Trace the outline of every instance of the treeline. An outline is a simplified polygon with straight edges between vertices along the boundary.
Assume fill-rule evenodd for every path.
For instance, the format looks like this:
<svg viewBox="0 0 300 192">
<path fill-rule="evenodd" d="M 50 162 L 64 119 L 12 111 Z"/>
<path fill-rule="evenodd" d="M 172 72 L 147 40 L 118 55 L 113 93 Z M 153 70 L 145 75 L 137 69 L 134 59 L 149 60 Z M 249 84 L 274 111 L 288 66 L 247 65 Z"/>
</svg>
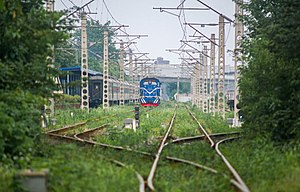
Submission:
<svg viewBox="0 0 300 192">
<path fill-rule="evenodd" d="M 20 165 L 29 161 L 31 154 L 34 150 L 34 146 L 38 139 L 41 133 L 40 119 L 43 106 L 47 104 L 48 98 L 53 97 L 53 91 L 58 89 L 53 79 L 62 73 L 57 69 L 64 67 L 80 66 L 81 60 L 81 29 L 73 27 L 78 19 L 75 14 L 65 17 L 71 13 L 66 10 L 59 12 L 47 12 L 45 4 L 46 0 L 0 0 L 0 69 L 1 67 L 0 79 L 0 162 L 13 163 Z M 102 72 L 103 52 L 103 30 L 109 30 L 109 47 L 110 75 L 119 77 L 119 67 L 118 62 L 119 56 L 119 52 L 112 40 L 116 34 L 114 30 L 109 27 L 109 22 L 103 25 L 96 21 L 89 19 L 87 21 L 87 28 L 89 47 L 89 69 Z"/>
<path fill-rule="evenodd" d="M 300 5 L 300 1 L 290 0 L 252 0 L 242 6 L 245 14 L 242 19 L 247 31 L 243 43 L 245 64 L 241 71 L 240 91 L 242 96 L 241 101 L 241 107 L 244 113 L 245 119 L 243 127 L 247 135 L 252 138 L 257 137 L 266 138 L 271 140 L 278 144 L 284 144 L 299 141 L 300 135 L 300 72 Z"/>
<path fill-rule="evenodd" d="M 24 163 L 30 159 L 30 154 L 33 150 L 35 142 L 41 133 L 40 124 L 41 109 L 47 100 L 55 89 L 55 84 L 52 77 L 58 72 L 49 66 L 51 64 L 53 53 L 52 45 L 56 45 L 64 42 L 68 37 L 65 28 L 56 26 L 64 26 L 65 21 L 58 21 L 62 16 L 58 13 L 50 13 L 45 10 L 43 1 L 39 0 L 22 1 L 18 0 L 0 0 L 0 69 L 1 67 L 0 79 L 0 162 L 16 162 L 20 164 Z"/>
</svg>

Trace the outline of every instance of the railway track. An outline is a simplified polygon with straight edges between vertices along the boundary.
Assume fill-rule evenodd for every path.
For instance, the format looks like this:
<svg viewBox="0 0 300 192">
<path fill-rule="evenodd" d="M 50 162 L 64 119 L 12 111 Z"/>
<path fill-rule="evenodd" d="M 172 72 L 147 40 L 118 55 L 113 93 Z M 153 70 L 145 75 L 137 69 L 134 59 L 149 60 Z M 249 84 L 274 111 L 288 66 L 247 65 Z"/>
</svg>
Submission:
<svg viewBox="0 0 300 192">
<path fill-rule="evenodd" d="M 246 192 L 250 192 L 249 188 L 247 186 L 238 173 L 222 153 L 219 149 L 219 146 L 222 142 L 230 140 L 234 140 L 235 139 L 239 137 L 236 137 L 228 138 L 218 141 L 220 142 L 215 143 L 212 138 L 206 131 L 194 115 L 190 110 L 186 107 L 189 113 L 199 126 L 199 130 L 203 133 L 209 142 L 211 147 L 213 147 L 216 152 L 221 158 L 222 160 L 230 171 L 234 178 L 236 182 L 234 182 L 234 186 L 238 188 L 241 191 Z"/>
<path fill-rule="evenodd" d="M 161 142 L 160 143 L 158 150 L 155 156 L 155 159 L 153 163 L 149 174 L 147 178 L 147 185 L 150 189 L 150 190 L 154 191 L 155 189 L 153 183 L 153 181 L 156 169 L 157 169 L 158 162 L 160 158 L 162 152 L 168 137 L 172 128 L 176 115 L 176 111 L 177 107 L 175 107 L 175 111 L 173 116 L 169 124 L 169 126 Z"/>
<path fill-rule="evenodd" d="M 82 144 L 95 146 L 108 148 L 116 150 L 126 151 L 136 153 L 147 156 L 151 157 L 151 159 L 154 159 L 150 172 L 146 180 L 141 174 L 135 171 L 135 173 L 139 182 L 139 191 L 142 192 L 147 188 L 151 191 L 155 190 L 153 183 L 155 174 L 163 149 L 167 146 L 171 144 L 180 144 L 184 143 L 197 141 L 202 140 L 207 140 L 210 144 L 211 147 L 219 146 L 220 143 L 215 143 L 215 140 L 219 140 L 223 141 L 223 139 L 229 136 L 235 136 L 239 135 L 239 132 L 224 133 L 212 134 L 204 133 L 205 129 L 201 126 L 202 127 L 201 132 L 205 134 L 202 135 L 189 137 L 179 138 L 173 140 L 167 143 L 167 140 L 170 138 L 169 135 L 176 117 L 176 109 L 173 115 L 168 128 L 164 136 L 159 145 L 158 150 L 155 154 L 147 152 L 137 150 L 126 147 L 119 146 L 96 142 L 89 139 L 93 136 L 100 133 L 109 125 L 105 124 L 92 129 L 87 130 L 83 132 L 75 134 L 71 136 L 63 135 L 63 133 L 73 130 L 80 127 L 85 125 L 88 122 L 83 122 L 68 126 L 58 129 L 47 132 L 47 135 L 64 140 L 71 142 L 76 142 Z M 170 156 L 166 156 L 162 159 L 174 162 L 189 165 L 201 169 L 214 174 L 222 174 L 218 171 L 214 169 L 198 163 L 184 159 Z M 240 178 L 235 176 L 235 179 L 232 179 L 224 174 L 222 175 L 229 179 L 231 184 L 241 191 L 248 191 L 246 186 Z M 128 166 L 123 162 L 113 159 L 108 161 L 110 161 L 119 166 L 126 168 Z M 206 138 L 209 137 L 210 139 Z"/>
</svg>

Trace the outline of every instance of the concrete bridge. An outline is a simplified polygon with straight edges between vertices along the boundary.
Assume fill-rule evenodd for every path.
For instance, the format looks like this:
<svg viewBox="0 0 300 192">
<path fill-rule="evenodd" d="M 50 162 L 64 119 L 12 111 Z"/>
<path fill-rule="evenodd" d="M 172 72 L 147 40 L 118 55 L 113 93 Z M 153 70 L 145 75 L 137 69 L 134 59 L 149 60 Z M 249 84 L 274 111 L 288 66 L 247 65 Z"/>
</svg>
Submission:
<svg viewBox="0 0 300 192">
<path fill-rule="evenodd" d="M 174 83 L 178 82 L 178 78 L 176 77 L 171 77 L 161 76 L 159 77 L 155 77 L 157 78 L 163 83 Z M 180 77 L 179 80 L 179 82 L 191 82 L 191 78 L 186 78 Z"/>
</svg>

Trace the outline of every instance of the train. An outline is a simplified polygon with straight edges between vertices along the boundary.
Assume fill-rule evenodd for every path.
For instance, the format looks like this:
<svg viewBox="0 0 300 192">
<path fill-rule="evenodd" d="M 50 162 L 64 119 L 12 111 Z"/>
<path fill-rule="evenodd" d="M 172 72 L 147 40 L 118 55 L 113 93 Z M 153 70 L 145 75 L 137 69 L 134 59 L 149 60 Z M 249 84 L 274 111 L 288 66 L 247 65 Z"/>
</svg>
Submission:
<svg viewBox="0 0 300 192">
<path fill-rule="evenodd" d="M 60 77 L 60 81 L 62 89 L 64 94 L 73 95 L 71 96 L 77 95 L 81 95 L 81 70 L 79 66 L 74 67 L 60 68 L 63 73 Z M 119 103 L 121 98 L 120 91 L 121 82 L 124 86 L 124 102 L 127 103 L 130 101 L 138 101 L 138 95 L 133 94 L 135 89 L 138 89 L 138 86 L 128 82 L 122 82 L 116 79 L 112 77 L 109 77 L 109 101 L 110 105 Z M 89 107 L 94 108 L 100 106 L 103 102 L 103 74 L 89 69 Z"/>
<path fill-rule="evenodd" d="M 160 82 L 157 78 L 144 78 L 140 80 L 140 102 L 141 106 L 146 107 L 152 106 L 156 107 L 159 106 L 160 102 L 161 83 Z"/>
</svg>

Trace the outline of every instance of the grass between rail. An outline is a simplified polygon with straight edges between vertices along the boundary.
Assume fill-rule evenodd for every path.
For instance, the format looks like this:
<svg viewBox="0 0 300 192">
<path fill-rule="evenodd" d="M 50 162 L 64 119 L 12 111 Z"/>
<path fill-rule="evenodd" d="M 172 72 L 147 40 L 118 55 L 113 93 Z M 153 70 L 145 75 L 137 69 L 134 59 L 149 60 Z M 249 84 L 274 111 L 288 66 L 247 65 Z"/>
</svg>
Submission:
<svg viewBox="0 0 300 192">
<path fill-rule="evenodd" d="M 134 170 L 139 172 L 144 178 L 148 176 L 154 157 L 142 155 L 137 153 L 106 148 L 84 146 L 70 143 L 56 142 L 46 137 L 42 137 L 41 141 L 34 150 L 36 151 L 34 158 L 26 164 L 26 168 L 34 169 L 49 168 L 48 191 L 138 191 L 138 181 L 135 175 Z M 283 191 L 292 192 L 300 191 L 300 150 L 299 146 L 290 147 L 274 146 L 270 143 L 265 145 L 266 141 L 247 141 L 242 138 L 235 141 L 222 144 L 221 149 L 239 173 L 251 191 L 265 192 L 270 191 Z M 89 120 L 87 124 L 77 132 L 105 124 L 110 124 L 101 134 L 93 137 L 94 141 L 131 148 L 155 154 L 159 143 L 168 126 L 174 111 L 174 106 L 169 104 L 150 110 L 141 107 L 140 126 L 135 133 L 133 130 L 123 128 L 123 119 L 134 117 L 133 106 L 113 107 L 109 110 L 95 109 L 88 113 L 80 111 L 58 111 L 56 116 L 58 124 L 50 129 Z M 221 174 L 216 174 L 185 164 L 168 161 L 164 157 L 171 156 L 189 160 L 215 169 L 219 172 L 229 175 L 227 168 L 221 163 L 220 159 L 205 141 L 198 141 L 187 144 L 169 144 L 164 151 L 155 176 L 154 184 L 157 191 L 188 191 L 234 191 L 228 179 Z M 173 139 L 182 137 L 200 135 L 197 125 L 188 114 L 185 108 L 180 106 L 177 111 L 177 117 L 171 135 Z M 193 112 L 203 126 L 209 133 L 228 132 L 240 130 L 229 128 L 219 117 L 211 117 L 192 107 Z M 21 169 L 8 165 L 0 164 L 0 192 L 21 191 L 14 176 Z M 126 168 L 118 166 L 110 160 L 116 160 L 126 164 Z"/>
</svg>

